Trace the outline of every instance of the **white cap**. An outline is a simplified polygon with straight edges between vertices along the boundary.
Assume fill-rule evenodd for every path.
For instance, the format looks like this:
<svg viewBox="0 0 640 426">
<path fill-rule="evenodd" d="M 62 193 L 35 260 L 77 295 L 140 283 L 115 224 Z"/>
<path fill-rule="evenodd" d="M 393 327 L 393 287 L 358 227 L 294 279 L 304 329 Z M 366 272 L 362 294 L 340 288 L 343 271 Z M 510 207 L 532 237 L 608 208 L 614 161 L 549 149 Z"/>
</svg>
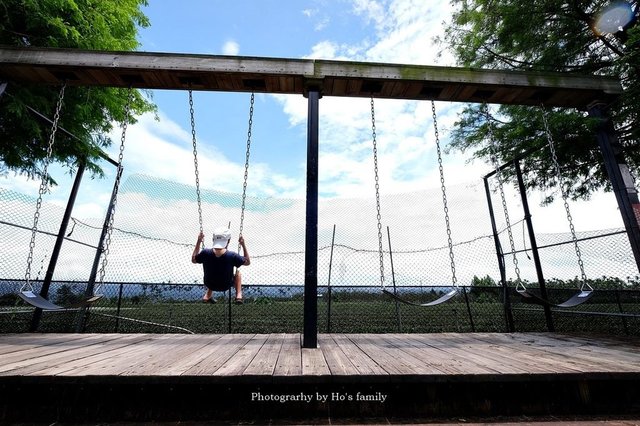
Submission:
<svg viewBox="0 0 640 426">
<path fill-rule="evenodd" d="M 229 229 L 223 228 L 218 228 L 214 230 L 213 241 L 213 248 L 226 248 L 231 237 L 231 233 Z"/>
</svg>

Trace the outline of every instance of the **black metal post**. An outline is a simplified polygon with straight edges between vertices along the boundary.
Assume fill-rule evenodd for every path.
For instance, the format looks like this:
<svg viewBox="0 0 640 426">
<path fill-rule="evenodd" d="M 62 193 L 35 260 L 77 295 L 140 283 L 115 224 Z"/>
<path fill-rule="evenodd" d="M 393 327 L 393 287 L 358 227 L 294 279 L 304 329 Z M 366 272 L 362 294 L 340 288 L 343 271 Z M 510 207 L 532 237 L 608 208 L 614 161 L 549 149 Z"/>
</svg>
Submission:
<svg viewBox="0 0 640 426">
<path fill-rule="evenodd" d="M 519 190 L 524 213 L 524 218 L 527 226 L 530 243 L 534 262 L 542 299 L 549 300 L 548 297 L 541 263 L 534 230 L 533 227 L 526 191 L 519 160 L 515 159 L 513 162 L 516 173 Z M 549 304 L 544 304 L 543 307 L 548 331 L 552 332 L 555 331 L 551 310 Z"/>
<path fill-rule="evenodd" d="M 596 104 L 589 107 L 589 115 L 600 119 L 597 131 L 597 136 L 601 152 L 603 156 L 605 167 L 608 173 L 634 256 L 638 270 L 640 271 L 640 204 L 637 190 L 625 159 L 622 147 L 618 139 L 612 122 L 605 104 Z"/>
<path fill-rule="evenodd" d="M 491 199 L 491 194 L 488 182 L 489 174 L 483 178 L 484 182 L 485 190 L 494 240 L 496 248 L 496 252 L 500 274 L 500 279 L 502 283 L 503 293 L 503 303 L 506 325 L 508 332 L 514 332 L 515 330 L 512 313 L 508 286 L 506 280 L 506 272 L 504 262 L 504 256 L 502 252 L 493 209 L 493 205 Z"/>
<path fill-rule="evenodd" d="M 328 273 L 327 296 L 327 333 L 331 333 L 331 284 L 332 264 L 334 247 L 335 241 L 335 237 L 336 225 L 334 224 L 333 228 L 331 248 L 330 255 L 329 269 Z"/>
<path fill-rule="evenodd" d="M 65 235 L 81 182 L 86 165 L 85 161 L 79 161 L 75 177 L 67 203 L 60 226 L 52 252 L 40 293 L 42 297 L 47 298 L 50 286 L 56 266 L 61 248 Z M 38 328 L 42 315 L 42 309 L 36 308 L 33 314 L 30 326 L 30 332 L 35 332 Z"/>
<path fill-rule="evenodd" d="M 303 348 L 317 348 L 317 286 L 318 282 L 317 277 L 318 223 L 318 161 L 319 145 L 318 141 L 319 119 L 319 103 L 320 93 L 318 87 L 309 88 L 308 95 L 307 158 L 306 219 L 305 246 L 305 278 Z"/>
<path fill-rule="evenodd" d="M 232 319 L 231 294 L 231 288 L 229 288 L 228 293 L 227 303 L 228 307 L 228 333 L 231 334 L 232 326 Z"/>
<path fill-rule="evenodd" d="M 88 298 L 93 296 L 95 284 L 105 241 L 108 230 L 110 220 L 113 212 L 118 190 L 118 186 L 123 169 L 120 165 L 117 170 L 117 174 L 112 191 L 110 200 L 96 251 L 90 275 L 85 292 L 85 297 Z M 86 318 L 86 314 L 88 307 L 80 307 L 76 316 L 76 323 L 75 330 L 78 334 L 83 331 Z"/>
<path fill-rule="evenodd" d="M 472 312 L 470 307 L 470 303 L 468 298 L 468 294 L 466 288 L 467 287 L 462 287 L 465 301 L 469 318 L 472 333 L 473 332 L 475 332 L 475 327 L 473 319 Z"/>
<path fill-rule="evenodd" d="M 123 288 L 124 284 L 120 282 L 119 288 L 117 306 L 116 314 L 115 333 L 118 333 L 119 329 L 120 316 L 121 312 L 121 308 L 123 297 Z"/>
<path fill-rule="evenodd" d="M 390 236 L 390 229 L 387 225 L 387 235 L 388 241 L 390 262 L 392 275 L 392 280 L 394 295 L 397 295 L 397 289 L 396 284 L 392 250 Z M 401 333 L 402 328 L 401 321 L 399 302 L 396 298 L 395 301 L 396 319 L 397 321 L 398 333 Z"/>
<path fill-rule="evenodd" d="M 623 314 L 625 313 L 620 299 L 620 289 L 613 289 L 614 293 L 616 297 L 616 300 L 618 307 L 620 313 Z M 622 316 L 621 317 L 621 318 L 624 330 L 626 335 L 629 335 L 628 325 L 627 322 L 626 317 Z"/>
</svg>

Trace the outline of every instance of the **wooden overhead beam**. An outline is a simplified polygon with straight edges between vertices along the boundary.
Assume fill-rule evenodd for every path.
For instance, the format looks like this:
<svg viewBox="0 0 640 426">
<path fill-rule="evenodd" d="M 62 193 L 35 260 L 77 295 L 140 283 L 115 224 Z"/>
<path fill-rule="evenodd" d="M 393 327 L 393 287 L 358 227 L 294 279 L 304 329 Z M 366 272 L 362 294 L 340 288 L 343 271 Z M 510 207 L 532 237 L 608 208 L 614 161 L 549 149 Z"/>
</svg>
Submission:
<svg viewBox="0 0 640 426">
<path fill-rule="evenodd" d="M 305 94 L 309 86 L 318 88 L 323 96 L 366 97 L 463 102 L 484 102 L 499 104 L 544 105 L 585 109 L 591 104 L 599 103 L 609 104 L 622 93 L 622 87 L 616 78 L 570 74 L 512 71 L 313 59 L 291 59 L 143 52 L 86 51 L 71 49 L 1 47 L 0 52 L 0 79 L 12 82 L 57 85 L 66 80 L 68 85 L 130 87 L 149 89 L 197 90 L 286 94 Z"/>
</svg>

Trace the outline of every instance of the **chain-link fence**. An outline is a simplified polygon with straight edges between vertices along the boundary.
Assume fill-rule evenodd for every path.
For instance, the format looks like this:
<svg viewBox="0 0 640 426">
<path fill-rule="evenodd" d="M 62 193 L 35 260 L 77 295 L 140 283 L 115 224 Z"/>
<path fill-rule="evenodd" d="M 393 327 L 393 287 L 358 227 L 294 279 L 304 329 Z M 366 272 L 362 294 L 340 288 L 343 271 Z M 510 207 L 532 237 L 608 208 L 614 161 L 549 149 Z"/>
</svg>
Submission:
<svg viewBox="0 0 640 426">
<path fill-rule="evenodd" d="M 382 195 L 381 213 L 385 234 L 382 268 L 379 260 L 375 199 L 331 199 L 319 201 L 318 324 L 319 332 L 428 332 L 507 331 L 510 317 L 516 331 L 547 331 L 547 323 L 542 306 L 523 303 L 512 289 L 508 294 L 510 303 L 506 305 L 482 182 L 448 187 L 448 200 L 457 283 L 452 282 L 452 267 L 444 224 L 440 188 L 407 194 Z M 89 309 L 66 309 L 44 312 L 37 331 L 141 332 L 248 333 L 301 332 L 303 322 L 305 200 L 247 197 L 244 232 L 252 264 L 242 268 L 245 305 L 228 304 L 227 294 L 217 294 L 217 304 L 200 303 L 203 292 L 201 267 L 190 262 L 199 227 L 194 187 L 136 174 L 125 181 L 120 191 L 104 281 L 98 288 L 104 296 Z M 557 331 L 589 331 L 639 335 L 640 300 L 638 272 L 625 232 L 620 229 L 577 233 L 589 282 L 597 291 L 589 302 L 570 310 L 553 309 L 553 323 Z M 0 332 L 24 332 L 31 328 L 34 309 L 15 296 L 23 287 L 35 200 L 17 192 L 0 189 L 0 239 L 4 243 L 0 262 Z M 79 301 L 87 286 L 104 218 L 71 218 L 48 297 L 64 307 Z M 576 292 L 575 254 L 569 233 L 549 234 L 536 234 L 549 299 L 556 303 Z M 33 257 L 34 290 L 39 291 L 62 216 L 62 208 L 47 203 L 44 199 Z M 204 232 L 230 222 L 235 230 L 241 195 L 202 190 Z M 522 280 L 533 293 L 539 286 L 529 240 L 515 213 L 511 222 Z M 461 293 L 439 306 L 421 307 L 398 302 L 381 291 L 396 291 L 403 299 L 417 304 L 430 302 L 457 284 Z M 504 257 L 509 285 L 514 288 L 515 276 L 509 267 L 513 253 L 505 249 Z M 502 247 L 507 247 L 505 222 L 497 222 Z"/>
<path fill-rule="evenodd" d="M 200 286 L 172 284 L 130 283 L 112 283 L 104 287 L 104 296 L 99 303 L 87 310 L 73 308 L 45 312 L 37 330 L 41 332 L 153 333 L 252 333 L 301 332 L 303 325 L 303 288 L 299 286 L 246 286 L 244 305 L 235 305 L 224 295 L 220 295 L 215 304 L 197 302 L 201 294 Z M 512 316 L 515 331 L 548 331 L 543 306 L 524 303 L 512 289 L 509 293 L 511 308 L 505 311 L 504 292 L 500 287 L 462 287 L 459 295 L 445 303 L 429 307 L 407 305 L 381 293 L 377 287 L 337 287 L 319 286 L 318 291 L 318 332 L 368 333 L 508 332 L 507 316 Z M 640 335 L 640 290 L 598 290 L 589 302 L 578 309 L 553 309 L 552 320 L 556 331 Z M 2 296 L 0 308 L 2 333 L 26 332 L 30 328 L 34 310 L 13 294 Z M 74 282 L 54 282 L 51 288 L 54 302 L 64 306 L 77 302 L 77 295 L 83 291 L 86 284 Z M 403 287 L 395 289 L 413 303 L 423 303 L 436 299 L 439 294 L 433 289 Z M 549 294 L 552 300 L 567 298 L 573 293 L 568 289 L 552 289 Z M 17 288 L 21 282 L 2 281 L 3 288 Z"/>
</svg>

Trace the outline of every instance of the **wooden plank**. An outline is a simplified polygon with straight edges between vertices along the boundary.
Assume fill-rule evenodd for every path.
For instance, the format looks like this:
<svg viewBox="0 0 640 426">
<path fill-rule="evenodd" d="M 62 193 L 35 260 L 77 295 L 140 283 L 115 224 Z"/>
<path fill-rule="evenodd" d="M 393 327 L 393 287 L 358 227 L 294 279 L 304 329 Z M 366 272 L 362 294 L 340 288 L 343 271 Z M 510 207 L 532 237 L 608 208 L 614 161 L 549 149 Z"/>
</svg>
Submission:
<svg viewBox="0 0 640 426">
<path fill-rule="evenodd" d="M 534 346 L 545 354 L 542 355 L 550 358 L 560 356 L 574 363 L 591 372 L 625 372 L 630 370 L 628 364 L 623 365 L 615 359 L 609 361 L 604 357 L 587 352 L 580 352 L 575 344 L 570 344 L 559 339 L 555 339 L 548 336 L 531 333 L 523 334 L 515 333 L 513 338 L 526 346 Z M 635 371 L 635 367 L 631 367 L 631 371 Z"/>
<path fill-rule="evenodd" d="M 243 373 L 246 376 L 269 376 L 273 375 L 284 339 L 284 334 L 281 333 L 277 334 L 270 334 L 256 355 L 249 363 Z"/>
<path fill-rule="evenodd" d="M 424 346 L 420 348 L 414 346 L 409 342 L 397 335 L 389 335 L 385 334 L 380 336 L 382 340 L 390 345 L 399 352 L 407 355 L 402 355 L 402 357 L 410 357 L 411 361 L 414 365 L 413 369 L 417 374 L 430 375 L 439 375 L 446 374 L 447 370 L 438 368 L 438 366 L 431 362 L 431 354 L 438 351 L 434 351 L 431 347 Z"/>
<path fill-rule="evenodd" d="M 77 348 L 99 343 L 105 340 L 114 339 L 114 335 L 80 335 L 80 337 L 66 341 L 62 341 L 54 339 L 45 339 L 45 342 L 53 342 L 49 344 L 46 343 L 41 346 L 35 347 L 22 351 L 9 353 L 3 356 L 0 367 L 0 372 L 7 371 L 44 360 L 51 359 L 58 353 L 68 351 Z"/>
<path fill-rule="evenodd" d="M 63 373 L 72 370 L 78 366 L 90 364 L 110 356 L 110 352 L 116 349 L 123 348 L 150 339 L 150 335 L 140 334 L 134 334 L 130 335 L 123 335 L 118 338 L 102 341 L 104 342 L 81 347 L 66 351 L 57 353 L 50 356 L 37 358 L 34 362 L 26 364 L 1 373 L 0 375 L 22 375 L 45 376 L 51 376 Z"/>
<path fill-rule="evenodd" d="M 455 341 L 454 333 L 439 333 L 437 339 L 431 339 L 426 342 L 428 345 L 439 349 L 451 355 L 459 357 L 463 362 L 463 366 L 467 363 L 473 365 L 477 368 L 485 369 L 486 373 L 499 374 L 522 374 L 528 371 L 524 368 L 520 368 L 506 365 L 502 365 L 484 354 L 475 352 L 469 348 L 462 347 L 459 342 Z"/>
<path fill-rule="evenodd" d="M 598 346 L 618 351 L 628 352 L 632 354 L 638 354 L 640 347 L 640 339 L 634 336 L 615 336 L 599 335 L 595 336 L 575 334 L 559 333 L 555 333 L 555 338 L 564 340 L 568 339 L 572 341 L 592 344 L 597 343 Z"/>
<path fill-rule="evenodd" d="M 416 334 L 401 334 L 396 337 L 411 345 L 426 351 L 425 356 L 434 367 L 448 374 L 469 374 L 473 375 L 484 374 L 496 374 L 495 370 L 484 365 L 476 362 L 468 356 L 469 354 L 464 352 L 460 353 L 452 353 L 446 350 L 447 345 L 440 346 L 432 342 L 438 340 L 442 334 L 432 335 Z"/>
<path fill-rule="evenodd" d="M 241 376 L 247 367 L 256 356 L 257 356 L 261 349 L 267 341 L 269 336 L 266 334 L 260 334 L 252 337 L 245 345 L 241 347 L 231 359 L 217 370 L 213 375 L 226 376 Z"/>
<path fill-rule="evenodd" d="M 65 334 L 0 335 L 0 347 L 18 346 L 24 349 L 6 353 L 0 360 L 0 375 L 5 376 L 134 376 L 216 375 L 230 377 L 238 376 L 295 377 L 352 376 L 354 381 L 364 380 L 368 377 L 393 375 L 412 376 L 543 374 L 576 374 L 584 376 L 594 373 L 640 373 L 640 352 L 634 342 L 626 343 L 624 339 L 544 333 L 441 333 L 443 334 L 319 335 L 319 349 L 301 349 L 299 334 L 245 335 Z"/>
<path fill-rule="evenodd" d="M 381 335 L 356 334 L 352 334 L 348 336 L 350 340 L 371 358 L 375 360 L 389 375 L 411 375 L 420 374 L 420 371 L 424 371 L 424 366 L 421 362 L 411 355 L 399 350 L 394 346 L 387 343 Z"/>
<path fill-rule="evenodd" d="M 191 352 L 188 352 L 179 359 L 175 360 L 172 364 L 165 366 L 161 372 L 153 373 L 149 373 L 152 375 L 158 375 L 162 374 L 167 375 L 183 375 L 188 369 L 208 356 L 211 351 L 211 348 L 218 344 L 222 336 L 223 335 L 196 335 L 187 340 L 188 344 L 191 348 Z"/>
<path fill-rule="evenodd" d="M 584 365 L 575 362 L 563 356 L 557 356 L 541 350 L 533 346 L 524 346 L 520 343 L 514 340 L 510 334 L 498 335 L 494 333 L 474 333 L 472 338 L 483 342 L 490 345 L 490 350 L 499 352 L 514 359 L 525 366 L 534 365 L 544 366 L 549 372 L 571 374 L 588 372 L 589 370 Z"/>
<path fill-rule="evenodd" d="M 324 353 L 321 348 L 301 348 L 302 375 L 307 376 L 330 376 L 331 373 L 324 355 Z"/>
<path fill-rule="evenodd" d="M 133 365 L 137 364 L 142 357 L 151 352 L 158 351 L 158 348 L 169 341 L 169 343 L 179 335 L 171 334 L 166 335 L 152 334 L 148 334 L 149 338 L 129 346 L 121 347 L 109 352 L 109 356 L 107 357 L 93 359 L 91 363 L 77 366 L 75 369 L 67 371 L 62 375 L 67 376 L 115 376 L 119 375 Z"/>
<path fill-rule="evenodd" d="M 86 335 L 82 334 L 46 334 L 44 335 L 40 333 L 27 333 L 23 334 L 14 334 L 0 335 L 0 355 L 5 355 L 13 352 L 17 352 L 41 347 L 47 345 L 57 344 L 71 341 L 75 339 L 86 338 Z M 4 356 L 0 359 L 0 363 L 5 360 Z"/>
<path fill-rule="evenodd" d="M 233 334 L 224 335 L 212 345 L 206 347 L 210 352 L 200 361 L 195 364 L 190 368 L 183 372 L 182 376 L 192 375 L 196 376 L 201 375 L 212 375 L 221 367 L 231 359 L 248 341 L 252 339 L 253 335 Z"/>
<path fill-rule="evenodd" d="M 429 374 L 485 374 L 493 371 L 486 368 L 480 367 L 470 363 L 462 357 L 452 355 L 430 345 L 424 342 L 431 339 L 432 335 L 400 335 L 394 334 L 386 337 L 387 342 L 388 341 L 399 349 L 421 360 L 428 368 Z"/>
<path fill-rule="evenodd" d="M 358 370 L 353 364 L 348 356 L 344 352 L 341 347 L 334 339 L 333 335 L 321 334 L 318 338 L 318 345 L 322 352 L 326 361 L 328 369 L 332 375 L 339 376 L 355 375 L 359 374 Z"/>
<path fill-rule="evenodd" d="M 273 376 L 300 376 L 302 373 L 302 361 L 300 335 L 298 334 L 286 334 L 283 338 L 283 342 L 274 371 Z"/>
<path fill-rule="evenodd" d="M 372 359 L 370 355 L 357 346 L 349 337 L 351 335 L 341 334 L 332 334 L 333 337 L 336 343 L 347 357 L 350 359 L 352 364 L 356 369 L 359 375 L 365 376 L 378 375 L 388 375 L 388 373 L 376 360 Z"/>
<path fill-rule="evenodd" d="M 468 345 L 477 345 L 484 348 L 485 353 L 494 355 L 491 359 L 513 366 L 520 368 L 525 369 L 531 373 L 541 373 L 554 374 L 559 373 L 572 374 L 585 372 L 585 368 L 569 361 L 564 357 L 554 356 L 550 357 L 542 351 L 539 351 L 532 347 L 524 347 L 521 345 L 515 345 L 506 338 L 497 339 L 492 336 L 488 337 L 482 334 L 474 334 L 467 337 Z"/>
<path fill-rule="evenodd" d="M 425 343 L 425 336 L 417 336 L 409 334 L 395 334 L 388 337 L 400 341 L 395 344 L 403 350 L 423 358 L 435 370 L 448 374 L 462 374 L 465 370 L 463 360 L 459 357 L 453 356 Z M 487 369 L 481 369 L 473 368 L 471 374 L 486 373 Z"/>
<path fill-rule="evenodd" d="M 522 349 L 515 351 L 501 351 L 499 345 L 490 345 L 485 342 L 474 338 L 472 334 L 465 338 L 461 339 L 461 335 L 452 333 L 450 336 L 451 341 L 457 343 L 457 346 L 474 354 L 478 357 L 481 357 L 494 365 L 499 366 L 500 370 L 504 372 L 523 374 L 545 374 L 563 372 L 560 368 L 548 363 L 534 363 L 526 364 L 521 360 Z"/>
<path fill-rule="evenodd" d="M 70 49 L 2 47 L 0 51 L 0 77 L 6 80 L 45 84 L 58 84 L 68 77 L 68 85 L 90 86 L 95 85 L 160 89 L 221 90 L 225 91 L 303 94 L 307 83 L 322 85 L 323 96 L 371 97 L 364 82 L 374 82 L 384 88 L 374 96 L 384 98 L 426 100 L 433 98 L 432 94 L 416 89 L 415 84 L 443 87 L 437 99 L 445 101 L 478 102 L 483 100 L 475 96 L 476 89 L 491 93 L 503 88 L 514 93 L 521 89 L 528 88 L 547 93 L 546 106 L 585 108 L 594 101 L 607 103 L 615 100 L 623 91 L 618 79 L 604 76 L 587 76 L 570 73 L 553 73 L 429 66 L 420 65 L 308 59 L 270 58 L 143 52 L 117 52 Z M 529 96 L 504 96 L 502 92 L 492 97 L 491 102 L 530 105 L 538 105 L 540 100 Z M 258 90 L 247 86 L 242 82 L 247 79 L 265 80 L 265 85 Z M 267 79 L 279 79 L 280 84 L 266 84 Z"/>
<path fill-rule="evenodd" d="M 164 342 L 160 345 L 153 341 L 153 348 L 140 355 L 139 360 L 135 363 L 122 370 L 119 374 L 124 376 L 151 375 L 178 375 L 183 371 L 189 368 L 193 365 L 194 360 L 200 360 L 202 356 L 198 351 L 204 347 L 218 340 L 221 336 L 195 335 L 183 334 L 185 335 L 177 335 L 169 341 Z"/>
<path fill-rule="evenodd" d="M 585 365 L 591 371 L 612 371 L 616 372 L 633 371 L 640 371 L 640 354 L 631 354 L 610 348 L 598 347 L 598 341 L 593 339 L 572 341 L 571 336 L 567 335 L 535 334 L 519 335 L 513 336 L 523 341 L 525 338 L 529 345 L 533 343 L 537 346 L 542 346 L 545 352 L 548 352 L 561 355 Z"/>
</svg>

